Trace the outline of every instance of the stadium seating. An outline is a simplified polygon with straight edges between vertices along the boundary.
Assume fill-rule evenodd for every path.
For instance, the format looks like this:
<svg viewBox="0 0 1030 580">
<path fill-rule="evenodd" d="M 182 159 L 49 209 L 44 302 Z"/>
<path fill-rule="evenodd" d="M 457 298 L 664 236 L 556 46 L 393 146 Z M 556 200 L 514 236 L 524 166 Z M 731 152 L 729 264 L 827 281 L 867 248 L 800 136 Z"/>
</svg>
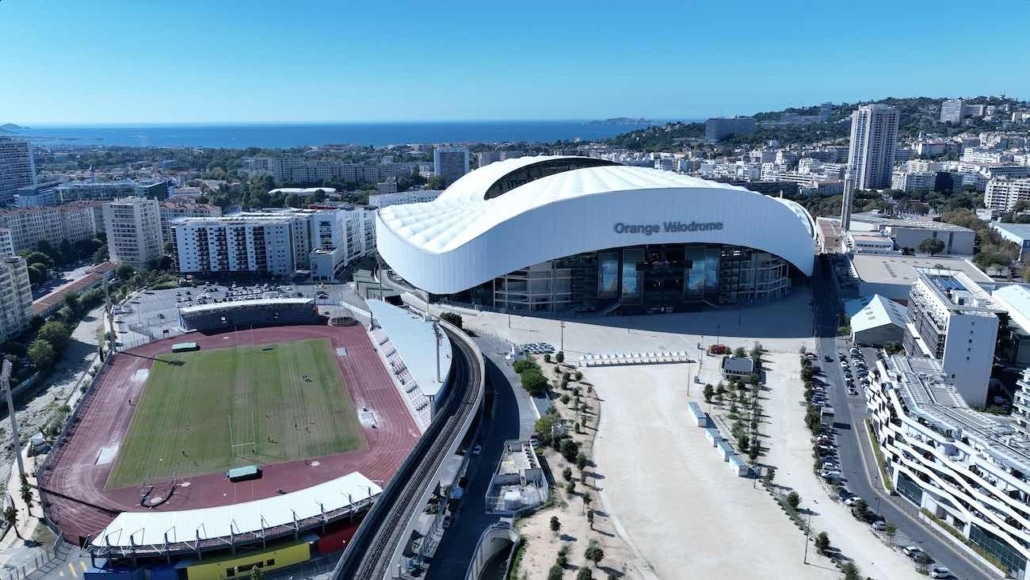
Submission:
<svg viewBox="0 0 1030 580">
<path fill-rule="evenodd" d="M 254 327 L 326 324 L 326 317 L 319 315 L 312 301 L 281 300 L 269 299 L 223 303 L 183 309 L 180 314 L 183 327 L 206 333 L 222 332 L 229 330 Z"/>
</svg>

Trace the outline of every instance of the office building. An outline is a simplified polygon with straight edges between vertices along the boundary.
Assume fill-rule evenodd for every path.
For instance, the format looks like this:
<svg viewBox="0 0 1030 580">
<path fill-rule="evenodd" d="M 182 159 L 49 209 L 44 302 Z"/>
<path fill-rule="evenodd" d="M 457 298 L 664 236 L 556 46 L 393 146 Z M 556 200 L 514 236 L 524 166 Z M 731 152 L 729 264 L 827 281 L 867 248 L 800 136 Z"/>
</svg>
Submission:
<svg viewBox="0 0 1030 580">
<path fill-rule="evenodd" d="M 940 117 L 940 122 L 945 123 L 960 124 L 964 117 L 964 104 L 962 99 L 949 99 L 942 102 Z"/>
<path fill-rule="evenodd" d="M 987 291 L 962 272 L 944 269 L 920 268 L 910 291 L 908 304 L 909 322 L 906 328 L 903 347 L 910 356 L 926 356 L 940 361 L 947 378 L 970 405 L 981 407 L 985 405 L 999 328 L 998 307 Z"/>
<path fill-rule="evenodd" d="M 801 205 L 783 198 L 766 196 L 741 188 L 650 168 L 626 166 L 597 158 L 564 156 L 538 156 L 495 162 L 456 181 L 433 202 L 387 206 L 379 210 L 376 225 L 377 247 L 381 257 L 403 278 L 428 296 L 527 312 L 571 310 L 625 313 L 694 310 L 713 304 L 749 303 L 783 297 L 813 273 L 816 223 Z"/>
<path fill-rule="evenodd" d="M 756 126 L 756 122 L 754 118 L 750 117 L 737 117 L 725 118 L 708 118 L 705 123 L 705 141 L 709 143 L 717 143 L 726 139 L 734 135 L 738 135 L 754 133 Z"/>
<path fill-rule="evenodd" d="M 896 108 L 879 104 L 861 105 L 852 115 L 852 120 L 848 164 L 855 172 L 855 188 L 864 190 L 889 188 L 891 183 L 899 119 L 899 113 Z"/>
<path fill-rule="evenodd" d="M 469 172 L 469 152 L 467 148 L 457 147 L 438 147 L 434 149 L 434 171 L 435 175 L 443 177 L 446 185 L 450 185 Z"/>
<path fill-rule="evenodd" d="M 1030 179 L 1013 179 L 995 178 L 989 180 L 986 185 L 984 204 L 987 208 L 1004 212 L 1012 211 L 1017 203 L 1021 201 L 1030 202 Z"/>
<path fill-rule="evenodd" d="M 0 137 L 0 206 L 13 202 L 16 191 L 20 188 L 37 184 L 32 145 L 29 142 Z"/>
<path fill-rule="evenodd" d="M 942 534 L 951 541 L 971 544 L 1000 562 L 1008 578 L 1030 579 L 1027 564 L 1030 553 L 1030 440 L 1006 419 L 973 410 L 936 360 L 894 356 L 877 362 L 865 395 L 873 429 L 883 454 L 885 470 L 898 494 L 953 529 L 961 539 Z"/>
<path fill-rule="evenodd" d="M 110 260 L 117 264 L 127 264 L 137 269 L 145 269 L 154 261 L 163 258 L 163 240 L 161 230 L 159 201 L 152 199 L 130 197 L 103 203 L 103 210 Z"/>
<path fill-rule="evenodd" d="M 27 327 L 32 316 L 32 295 L 26 262 L 23 258 L 16 256 L 10 230 L 0 228 L 0 343 L 12 339 Z"/>
</svg>

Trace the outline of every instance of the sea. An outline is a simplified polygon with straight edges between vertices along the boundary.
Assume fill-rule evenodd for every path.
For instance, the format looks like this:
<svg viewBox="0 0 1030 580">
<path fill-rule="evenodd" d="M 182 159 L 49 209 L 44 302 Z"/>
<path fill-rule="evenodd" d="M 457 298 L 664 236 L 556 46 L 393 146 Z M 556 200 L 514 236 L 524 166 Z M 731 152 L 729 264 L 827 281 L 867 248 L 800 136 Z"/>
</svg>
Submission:
<svg viewBox="0 0 1030 580">
<path fill-rule="evenodd" d="M 151 125 L 129 126 L 35 126 L 13 130 L 2 135 L 28 140 L 39 145 L 58 147 L 124 146 L 174 148 L 189 147 L 241 149 L 251 147 L 275 149 L 331 145 L 383 146 L 422 143 L 476 143 L 586 141 L 602 139 L 649 126 L 649 124 L 608 124 L 586 121 L 548 121 L 413 122 L 383 123 Z"/>
</svg>

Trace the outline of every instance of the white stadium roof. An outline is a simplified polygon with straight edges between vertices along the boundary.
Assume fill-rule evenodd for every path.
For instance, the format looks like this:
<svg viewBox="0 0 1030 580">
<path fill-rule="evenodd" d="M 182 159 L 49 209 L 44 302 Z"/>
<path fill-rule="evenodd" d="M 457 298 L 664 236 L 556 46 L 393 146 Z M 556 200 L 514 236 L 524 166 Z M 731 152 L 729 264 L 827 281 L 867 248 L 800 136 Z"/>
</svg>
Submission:
<svg viewBox="0 0 1030 580">
<path fill-rule="evenodd" d="M 587 166 L 541 177 L 486 200 L 487 190 L 514 172 L 550 162 L 606 163 L 592 158 L 540 156 L 519 158 L 490 164 L 459 179 L 433 202 L 383 207 L 377 217 L 377 241 L 380 254 L 405 279 L 428 292 L 446 294 L 461 291 L 512 271 L 552 259 L 602 249 L 643 244 L 702 243 L 737 245 L 768 251 L 787 260 L 808 276 L 813 272 L 815 223 L 806 210 L 791 200 L 769 197 L 742 188 L 653 169 L 618 165 Z M 719 225 L 688 230 L 665 227 L 677 221 L 685 225 L 696 222 Z M 619 225 L 655 225 L 657 229 L 617 231 Z"/>
<path fill-rule="evenodd" d="M 185 315 L 196 314 L 204 312 L 211 312 L 252 307 L 266 306 L 270 307 L 296 305 L 314 305 L 313 298 L 264 298 L 262 299 L 251 299 L 214 303 L 184 307 L 180 309 L 180 313 Z"/>
<path fill-rule="evenodd" d="M 380 487 L 358 472 L 305 489 L 260 500 L 209 508 L 179 511 L 167 511 L 123 512 L 92 540 L 95 547 L 132 548 L 196 542 L 249 534 L 257 534 L 282 526 L 292 526 L 297 522 L 322 516 L 366 500 L 383 492 Z"/>
</svg>

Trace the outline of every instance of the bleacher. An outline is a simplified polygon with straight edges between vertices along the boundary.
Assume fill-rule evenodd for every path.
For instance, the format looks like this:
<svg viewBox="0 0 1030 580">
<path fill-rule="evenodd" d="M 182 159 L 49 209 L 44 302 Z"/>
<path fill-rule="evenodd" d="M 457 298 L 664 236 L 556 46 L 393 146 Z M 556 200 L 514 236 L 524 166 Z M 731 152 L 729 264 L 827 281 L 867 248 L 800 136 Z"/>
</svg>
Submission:
<svg viewBox="0 0 1030 580">
<path fill-rule="evenodd" d="M 273 326 L 314 325 L 326 323 L 326 317 L 319 315 L 312 299 L 284 298 L 286 299 L 259 299 L 201 305 L 180 309 L 182 327 L 203 332 L 220 332 L 243 328 Z"/>
<path fill-rule="evenodd" d="M 384 330 L 380 328 L 375 328 L 369 332 L 372 342 L 390 373 L 419 429 L 424 432 L 431 421 L 431 404 L 429 400 L 423 393 L 409 370 L 390 341 Z"/>
</svg>

